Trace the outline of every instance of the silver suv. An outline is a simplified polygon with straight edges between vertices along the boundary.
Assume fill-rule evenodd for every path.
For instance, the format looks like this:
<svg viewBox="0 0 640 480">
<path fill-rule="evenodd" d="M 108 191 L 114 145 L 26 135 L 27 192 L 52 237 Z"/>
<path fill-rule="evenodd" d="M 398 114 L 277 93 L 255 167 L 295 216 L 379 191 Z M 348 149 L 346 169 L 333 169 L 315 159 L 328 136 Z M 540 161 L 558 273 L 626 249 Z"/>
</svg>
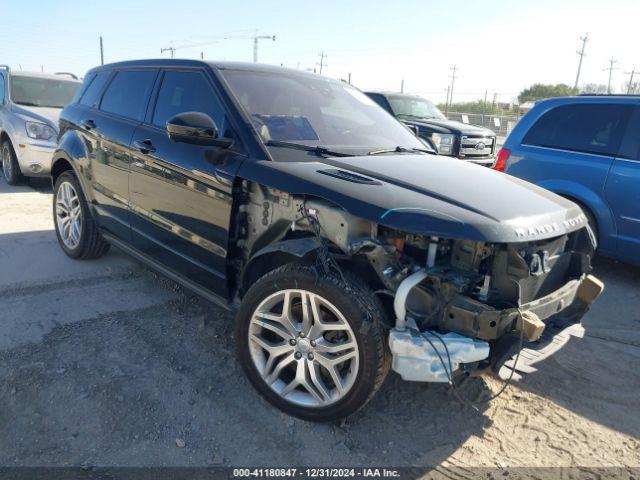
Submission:
<svg viewBox="0 0 640 480">
<path fill-rule="evenodd" d="M 55 149 L 58 131 L 58 118 L 63 107 L 70 103 L 81 83 L 75 75 L 65 73 L 49 74 L 15 71 L 4 65 L 0 67 L 0 149 L 3 174 L 9 184 L 21 183 L 25 176 L 48 176 L 50 172 L 52 155 Z"/>
</svg>

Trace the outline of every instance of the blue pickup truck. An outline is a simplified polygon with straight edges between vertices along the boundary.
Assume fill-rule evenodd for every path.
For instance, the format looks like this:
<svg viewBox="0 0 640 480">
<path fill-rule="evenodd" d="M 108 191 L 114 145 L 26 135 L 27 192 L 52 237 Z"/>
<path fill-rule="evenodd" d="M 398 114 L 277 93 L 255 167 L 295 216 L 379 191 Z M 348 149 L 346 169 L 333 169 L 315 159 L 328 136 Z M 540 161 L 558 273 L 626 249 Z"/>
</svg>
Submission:
<svg viewBox="0 0 640 480">
<path fill-rule="evenodd" d="M 506 140 L 493 168 L 534 183 L 574 201 L 582 207 L 598 240 L 600 254 L 640 265 L 640 97 L 607 95 L 556 98 L 538 102 L 520 121 Z"/>
</svg>

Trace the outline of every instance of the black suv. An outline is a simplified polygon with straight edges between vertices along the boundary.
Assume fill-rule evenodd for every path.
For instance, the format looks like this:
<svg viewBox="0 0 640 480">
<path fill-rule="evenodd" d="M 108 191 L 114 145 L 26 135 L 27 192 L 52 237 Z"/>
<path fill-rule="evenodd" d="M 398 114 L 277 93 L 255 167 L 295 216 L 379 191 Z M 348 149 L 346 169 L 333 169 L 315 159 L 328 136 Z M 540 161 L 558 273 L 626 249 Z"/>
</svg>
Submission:
<svg viewBox="0 0 640 480">
<path fill-rule="evenodd" d="M 367 402 L 383 382 L 390 366 L 407 380 L 445 382 L 461 372 L 498 370 L 525 342 L 537 340 L 547 324 L 565 327 L 578 321 L 602 287 L 588 272 L 593 244 L 583 213 L 574 203 L 510 176 L 437 155 L 360 91 L 344 83 L 307 73 L 266 66 L 181 60 L 147 60 L 106 65 L 89 71 L 77 97 L 61 114 L 59 144 L 53 158 L 54 222 L 61 249 L 73 259 L 97 258 L 113 244 L 211 301 L 237 312 L 236 340 L 238 357 L 252 383 L 270 402 L 293 415 L 312 420 L 331 420 L 350 414 Z"/>
<path fill-rule="evenodd" d="M 419 96 L 395 93 L 377 92 L 366 92 L 374 101 L 401 121 L 415 130 L 420 138 L 424 139 L 442 155 L 452 156 L 485 166 L 490 167 L 494 164 L 496 149 L 496 136 L 494 132 L 486 128 L 447 119 L 443 113 L 431 102 Z"/>
</svg>

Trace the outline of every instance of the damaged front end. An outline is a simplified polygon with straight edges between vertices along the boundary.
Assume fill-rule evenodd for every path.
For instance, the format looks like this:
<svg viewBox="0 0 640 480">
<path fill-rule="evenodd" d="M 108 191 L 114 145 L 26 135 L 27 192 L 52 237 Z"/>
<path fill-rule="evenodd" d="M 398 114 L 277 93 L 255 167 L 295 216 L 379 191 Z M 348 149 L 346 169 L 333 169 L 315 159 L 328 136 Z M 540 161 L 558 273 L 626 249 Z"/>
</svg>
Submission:
<svg viewBox="0 0 640 480">
<path fill-rule="evenodd" d="M 389 343 L 393 358 L 393 368 L 406 380 L 434 382 L 449 382 L 455 373 L 467 373 L 492 370 L 497 373 L 510 358 L 520 350 L 522 342 L 537 342 L 549 326 L 579 330 L 574 328 L 603 289 L 603 284 L 591 274 L 590 260 L 594 249 L 594 239 L 587 226 L 571 233 L 541 241 L 506 244 L 493 244 L 463 240 L 417 239 L 407 236 L 403 237 L 401 258 L 407 256 L 415 262 L 411 269 L 412 273 L 404 278 L 397 287 L 394 304 L 397 325 L 390 331 Z M 397 234 L 390 233 L 394 244 L 398 244 Z"/>
<path fill-rule="evenodd" d="M 240 210 L 246 215 L 246 238 L 241 242 L 249 260 L 263 252 L 272 252 L 277 244 L 320 234 L 340 264 L 357 271 L 381 295 L 392 299 L 395 324 L 391 325 L 388 342 L 393 357 L 392 368 L 406 380 L 432 382 L 450 382 L 453 375 L 460 373 L 498 372 L 519 350 L 522 342 L 529 346 L 540 339 L 543 333 L 571 328 L 574 333 L 580 331 L 580 320 L 603 289 L 603 284 L 589 273 L 596 240 L 585 222 L 549 238 L 505 243 L 443 238 L 407 233 L 354 215 L 328 201 L 287 194 L 278 190 L 247 184 L 245 188 L 248 201 Z M 303 248 L 296 256 L 306 258 L 310 248 Z M 245 270 L 244 277 L 250 277 L 250 264 Z M 318 225 L 318 231 L 313 232 L 312 223 Z M 291 255 L 295 249 L 289 248 L 286 255 Z"/>
</svg>

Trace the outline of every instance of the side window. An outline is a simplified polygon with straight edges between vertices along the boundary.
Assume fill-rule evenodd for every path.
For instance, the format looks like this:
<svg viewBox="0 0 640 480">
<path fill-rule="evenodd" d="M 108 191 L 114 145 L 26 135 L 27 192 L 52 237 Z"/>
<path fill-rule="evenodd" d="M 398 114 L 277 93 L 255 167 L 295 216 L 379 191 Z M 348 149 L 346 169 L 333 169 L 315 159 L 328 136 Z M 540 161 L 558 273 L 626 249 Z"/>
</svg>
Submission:
<svg viewBox="0 0 640 480">
<path fill-rule="evenodd" d="M 544 114 L 531 128 L 523 139 L 523 144 L 580 152 L 612 156 L 616 156 L 632 110 L 634 106 L 622 104 L 584 103 L 586 104 L 571 104 L 557 107 Z"/>
<path fill-rule="evenodd" d="M 183 112 L 194 111 L 209 114 L 223 134 L 225 114 L 222 106 L 219 102 L 211 85 L 201 72 L 167 71 L 164 75 L 161 87 L 159 91 L 152 122 L 156 126 L 164 128 L 168 120 L 175 115 Z"/>
<path fill-rule="evenodd" d="M 82 85 L 76 91 L 70 103 L 73 104 L 78 103 L 80 99 L 91 83 L 97 74 L 93 73 L 86 76 L 83 81 Z"/>
<path fill-rule="evenodd" d="M 142 121 L 145 115 L 149 97 L 157 74 L 157 70 L 141 70 L 137 71 L 119 71 L 107 88 L 99 108 L 103 111 L 120 115 L 132 119 Z"/>
<path fill-rule="evenodd" d="M 640 160 L 640 106 L 636 106 L 630 118 L 626 132 L 620 148 L 620 157 L 633 160 Z"/>
<path fill-rule="evenodd" d="M 0 105 L 3 105 L 6 97 L 6 84 L 5 80 L 4 75 L 0 74 Z"/>
<path fill-rule="evenodd" d="M 80 104 L 92 107 L 96 107 L 104 87 L 110 77 L 110 72 L 103 72 L 96 75 L 91 82 L 87 88 L 81 99 Z"/>
</svg>

